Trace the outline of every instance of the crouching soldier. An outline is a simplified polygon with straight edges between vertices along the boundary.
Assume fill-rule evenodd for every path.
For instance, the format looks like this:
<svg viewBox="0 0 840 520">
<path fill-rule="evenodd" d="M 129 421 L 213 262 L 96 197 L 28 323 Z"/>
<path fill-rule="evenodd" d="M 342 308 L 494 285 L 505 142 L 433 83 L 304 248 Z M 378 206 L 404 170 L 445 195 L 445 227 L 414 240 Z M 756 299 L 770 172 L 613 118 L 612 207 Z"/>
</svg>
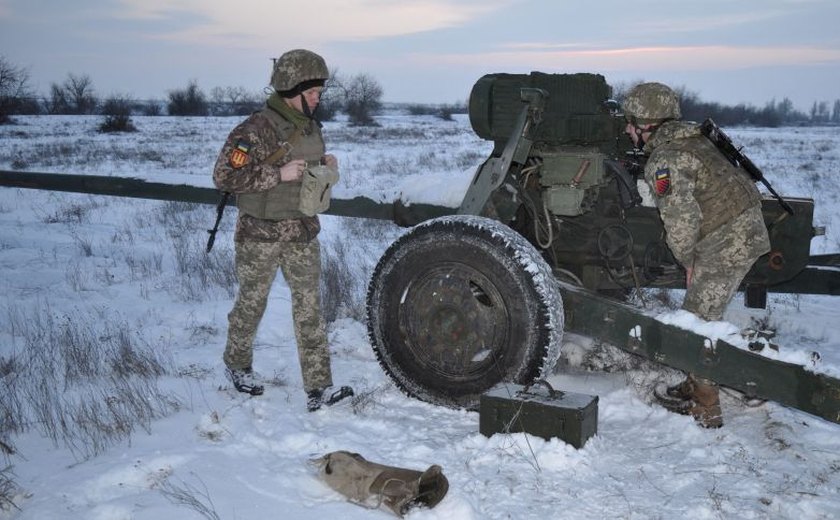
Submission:
<svg viewBox="0 0 840 520">
<path fill-rule="evenodd" d="M 771 249 L 761 210 L 761 195 L 748 173 L 732 165 L 710 140 L 701 133 L 699 125 L 682 121 L 678 97 L 672 89 L 660 83 L 643 83 L 636 86 L 627 94 L 623 107 L 627 124 L 625 130 L 637 148 L 642 150 L 648 158 L 645 168 L 645 179 L 651 189 L 665 229 L 667 243 L 677 261 L 686 269 L 686 289 L 683 308 L 706 320 L 720 320 L 739 285 L 756 260 Z M 657 395 L 662 404 L 671 410 L 692 415 L 704 427 L 719 427 L 723 424 L 718 387 L 711 381 L 689 375 L 685 381 Z"/>
</svg>

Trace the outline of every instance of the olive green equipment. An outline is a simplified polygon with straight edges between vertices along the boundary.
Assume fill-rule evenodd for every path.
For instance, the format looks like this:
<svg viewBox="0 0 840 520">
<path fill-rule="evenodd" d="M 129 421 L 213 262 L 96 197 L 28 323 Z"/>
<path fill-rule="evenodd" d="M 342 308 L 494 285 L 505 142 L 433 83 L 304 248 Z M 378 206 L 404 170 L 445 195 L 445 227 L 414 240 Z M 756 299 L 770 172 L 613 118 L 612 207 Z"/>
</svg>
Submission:
<svg viewBox="0 0 840 520">
<path fill-rule="evenodd" d="M 524 385 L 502 383 L 481 395 L 479 407 L 479 432 L 488 437 L 497 434 L 505 434 L 523 432 L 540 437 L 546 440 L 557 438 L 578 449 L 582 448 L 589 439 L 597 434 L 598 414 L 598 396 L 558 390 L 544 379 L 537 379 L 532 384 Z"/>
<path fill-rule="evenodd" d="M 335 451 L 310 461 L 318 467 L 318 475 L 329 487 L 343 495 L 350 501 L 358 505 L 373 509 L 383 507 L 401 517 L 414 507 L 432 508 L 442 501 L 448 490 L 448 481 L 443 474 L 441 466 L 433 465 L 424 471 L 414 470 L 384 465 L 369 461 L 359 454 L 346 451 Z"/>
</svg>

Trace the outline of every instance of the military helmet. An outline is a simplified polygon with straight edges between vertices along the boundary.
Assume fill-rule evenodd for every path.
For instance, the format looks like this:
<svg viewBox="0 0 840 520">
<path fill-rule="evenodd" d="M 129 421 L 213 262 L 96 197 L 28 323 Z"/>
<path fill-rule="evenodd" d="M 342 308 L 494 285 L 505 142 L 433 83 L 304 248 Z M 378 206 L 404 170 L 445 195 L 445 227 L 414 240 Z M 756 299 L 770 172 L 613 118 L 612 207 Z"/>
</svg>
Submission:
<svg viewBox="0 0 840 520">
<path fill-rule="evenodd" d="M 303 83 L 322 84 L 329 78 L 329 72 L 324 59 L 319 55 L 311 51 L 302 49 L 295 49 L 287 52 L 280 56 L 275 62 L 271 79 L 271 86 L 280 93 L 294 90 Z"/>
<path fill-rule="evenodd" d="M 623 103 L 625 117 L 640 124 L 658 123 L 670 119 L 680 119 L 681 113 L 678 96 L 670 87 L 661 83 L 651 82 L 638 84 L 629 91 Z"/>
</svg>

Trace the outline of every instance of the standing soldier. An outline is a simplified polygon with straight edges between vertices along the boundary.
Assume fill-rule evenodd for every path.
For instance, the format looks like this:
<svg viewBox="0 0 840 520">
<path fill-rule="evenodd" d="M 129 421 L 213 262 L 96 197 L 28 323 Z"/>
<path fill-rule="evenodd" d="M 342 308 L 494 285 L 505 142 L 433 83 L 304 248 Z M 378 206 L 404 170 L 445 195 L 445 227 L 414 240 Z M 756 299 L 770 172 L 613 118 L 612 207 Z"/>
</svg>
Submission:
<svg viewBox="0 0 840 520">
<path fill-rule="evenodd" d="M 239 212 L 235 234 L 236 272 L 239 283 L 239 293 L 230 314 L 227 342 L 223 357 L 227 375 L 238 391 L 255 395 L 263 394 L 264 386 L 252 368 L 254 337 L 266 308 L 267 298 L 278 269 L 282 272 L 291 292 L 295 336 L 308 410 L 313 411 L 352 395 L 352 389 L 346 386 L 332 392 L 332 378 L 326 333 L 320 310 L 320 248 L 317 236 L 321 228 L 317 214 L 324 206 L 314 208 L 307 196 L 304 178 L 328 178 L 333 185 L 339 176 L 336 156 L 326 153 L 319 122 L 313 117 L 329 74 L 324 58 L 310 51 L 298 49 L 284 53 L 275 63 L 271 79 L 273 90 L 263 109 L 254 113 L 231 132 L 218 157 L 213 174 L 216 188 L 236 195 Z"/>
<path fill-rule="evenodd" d="M 699 125 L 680 121 L 681 114 L 677 93 L 662 83 L 642 83 L 630 90 L 624 102 L 624 112 L 627 122 L 625 130 L 635 145 L 649 156 L 645 168 L 645 178 L 652 191 L 667 235 L 666 241 L 674 256 L 686 271 L 686 290 L 683 308 L 706 320 L 719 320 L 744 277 L 757 259 L 770 250 L 770 242 L 761 211 L 761 195 L 748 173 L 732 165 L 710 140 L 701 134 Z M 689 375 L 681 384 L 668 388 L 665 394 L 656 394 L 659 401 L 670 410 L 692 415 L 703 427 L 722 427 L 719 388 L 711 381 Z"/>
</svg>

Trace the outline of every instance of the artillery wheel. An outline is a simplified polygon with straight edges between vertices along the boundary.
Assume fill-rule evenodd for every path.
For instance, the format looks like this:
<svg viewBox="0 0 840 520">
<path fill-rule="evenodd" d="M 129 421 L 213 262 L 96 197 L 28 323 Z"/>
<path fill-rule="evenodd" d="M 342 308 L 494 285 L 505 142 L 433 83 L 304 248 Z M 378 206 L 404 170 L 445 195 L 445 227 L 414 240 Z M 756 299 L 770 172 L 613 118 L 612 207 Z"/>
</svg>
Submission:
<svg viewBox="0 0 840 520">
<path fill-rule="evenodd" d="M 535 248 L 523 237 L 505 225 L 490 219 L 470 215 L 437 218 L 416 226 L 390 246 L 376 266 L 367 293 L 368 332 L 375 354 L 386 373 L 410 396 L 449 407 L 476 409 L 481 394 L 502 381 L 524 384 L 533 380 L 543 367 L 551 369 L 558 359 L 563 327 L 562 299 L 551 269 Z"/>
</svg>

